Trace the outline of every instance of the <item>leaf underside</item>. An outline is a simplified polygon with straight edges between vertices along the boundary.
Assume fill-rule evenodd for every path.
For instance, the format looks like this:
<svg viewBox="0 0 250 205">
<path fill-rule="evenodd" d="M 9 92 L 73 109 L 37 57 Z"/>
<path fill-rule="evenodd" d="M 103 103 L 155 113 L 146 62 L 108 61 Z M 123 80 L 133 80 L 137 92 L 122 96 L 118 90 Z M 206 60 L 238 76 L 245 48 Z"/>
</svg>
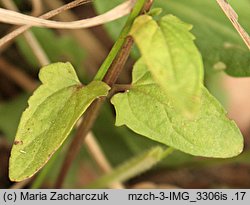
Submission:
<svg viewBox="0 0 250 205">
<path fill-rule="evenodd" d="M 37 89 L 28 101 L 29 106 L 22 115 L 11 153 L 9 172 L 10 179 L 13 181 L 21 181 L 34 175 L 49 159 L 52 155 L 62 144 L 72 129 L 76 122 L 92 102 L 98 97 L 107 95 L 109 88 L 105 83 L 98 81 L 94 81 L 86 86 L 81 85 L 73 68 L 70 63 L 55 63 L 42 68 L 39 74 L 39 78 L 43 84 Z"/>
<path fill-rule="evenodd" d="M 150 16 L 144 15 L 137 18 L 130 32 L 139 48 L 143 60 L 155 80 L 166 92 L 170 100 L 174 101 L 177 109 L 178 109 L 188 116 L 194 114 L 199 108 L 202 89 L 203 77 L 203 66 L 200 54 L 193 41 L 195 37 L 189 32 L 192 26 L 183 22 L 174 16 L 172 15 L 167 15 L 163 17 L 157 22 Z"/>
<path fill-rule="evenodd" d="M 125 125 L 137 133 L 164 144 L 193 155 L 208 157 L 218 157 L 223 158 L 232 157 L 237 155 L 243 150 L 243 138 L 240 131 L 234 122 L 230 120 L 226 117 L 226 112 L 213 96 L 207 91 L 205 87 L 202 88 L 201 105 L 193 120 L 185 118 L 177 112 L 173 105 L 173 103 L 168 100 L 168 97 L 161 87 L 156 84 L 142 58 L 134 65 L 132 88 L 126 92 L 115 95 L 112 100 L 116 110 L 116 125 L 118 126 Z"/>
</svg>

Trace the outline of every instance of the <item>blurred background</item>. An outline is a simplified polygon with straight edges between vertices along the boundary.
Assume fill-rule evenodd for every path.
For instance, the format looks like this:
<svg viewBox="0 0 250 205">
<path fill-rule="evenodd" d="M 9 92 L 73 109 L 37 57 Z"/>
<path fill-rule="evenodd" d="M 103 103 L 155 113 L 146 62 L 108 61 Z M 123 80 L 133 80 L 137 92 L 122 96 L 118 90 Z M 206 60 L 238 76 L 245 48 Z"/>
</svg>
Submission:
<svg viewBox="0 0 250 205">
<path fill-rule="evenodd" d="M 171 13 L 194 26 L 192 32 L 196 37 L 195 43 L 201 52 L 203 58 L 205 70 L 205 84 L 211 92 L 227 109 L 229 118 L 234 119 L 245 137 L 245 148 L 243 153 L 237 157 L 230 159 L 213 159 L 196 157 L 177 151 L 161 162 L 151 170 L 129 180 L 123 185 L 129 188 L 170 188 L 174 187 L 187 188 L 250 188 L 250 83 L 250 71 L 243 76 L 244 70 L 250 70 L 250 58 L 249 51 L 233 27 L 217 5 L 216 1 L 206 0 L 175 1 L 171 0 L 155 0 L 154 8 L 163 7 L 163 14 Z M 11 188 L 14 184 L 8 180 L 8 160 L 10 151 L 21 114 L 26 107 L 28 98 L 39 84 L 38 77 L 39 69 L 44 65 L 55 62 L 71 62 L 76 70 L 80 80 L 84 83 L 90 82 L 110 50 L 124 24 L 126 17 L 104 25 L 86 29 L 66 30 L 62 29 L 58 30 L 43 28 L 31 28 L 25 34 L 18 37 L 0 47 L 0 188 Z M 113 168 L 155 145 L 156 143 L 134 133 L 125 127 L 114 127 L 115 113 L 113 107 L 107 102 L 103 107 L 93 129 L 94 134 L 104 153 Z M 73 164 L 63 188 L 82 188 L 104 174 L 98 166 L 84 145 L 81 152 Z M 63 12 L 52 19 L 60 21 L 72 21 L 92 17 L 105 12 L 123 2 L 122 0 L 94 0 L 91 2 Z M 34 0 L 0 0 L 0 7 L 12 10 L 17 10 L 26 14 L 38 16 L 72 1 L 69 0 L 44 0 L 40 1 Z M 33 186 L 35 181 L 41 188 L 51 188 L 59 171 L 65 153 L 74 133 L 73 132 L 64 145 L 57 153 L 59 160 L 52 160 L 45 167 L 48 171 L 44 173 L 39 183 L 33 178 L 26 183 L 20 185 L 20 187 L 29 188 Z M 250 4 L 249 0 L 231 0 L 230 3 L 238 14 L 240 23 L 250 33 L 250 23 L 249 18 Z M 137 49 L 133 48 L 131 55 L 122 73 L 118 79 L 118 83 L 130 83 L 132 67 L 139 55 Z M 0 23 L 0 36 L 3 37 L 17 28 L 16 26 Z"/>
</svg>

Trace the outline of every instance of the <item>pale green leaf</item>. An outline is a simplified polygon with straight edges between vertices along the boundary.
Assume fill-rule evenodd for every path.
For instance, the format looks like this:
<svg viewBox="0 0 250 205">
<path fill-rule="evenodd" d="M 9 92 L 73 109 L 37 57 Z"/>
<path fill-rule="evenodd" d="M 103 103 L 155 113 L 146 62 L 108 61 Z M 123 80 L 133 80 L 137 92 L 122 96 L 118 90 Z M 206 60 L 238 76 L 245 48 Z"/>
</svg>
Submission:
<svg viewBox="0 0 250 205">
<path fill-rule="evenodd" d="M 105 188 L 115 182 L 123 182 L 132 178 L 150 169 L 151 168 L 164 158 L 171 154 L 173 150 L 169 148 L 165 150 L 162 148 L 158 146 L 156 146 L 145 152 L 127 161 L 113 170 L 113 171 L 105 175 L 94 182 L 87 187 L 88 188 Z"/>
<path fill-rule="evenodd" d="M 29 106 L 22 115 L 21 119 L 13 146 L 10 159 L 10 179 L 13 181 L 20 181 L 30 177 L 38 171 L 49 159 L 52 155 L 60 146 L 64 141 L 72 129 L 76 122 L 92 102 L 98 97 L 107 95 L 109 88 L 105 83 L 98 81 L 94 81 L 84 87 L 79 81 L 73 68 L 70 63 L 55 63 L 42 68 L 40 72 L 39 77 L 43 84 L 36 90 L 28 102 Z"/>
<path fill-rule="evenodd" d="M 153 80 L 150 73 L 141 59 L 135 65 L 133 73 L 133 81 L 132 88 L 125 93 L 121 93 L 116 95 L 112 98 L 112 102 L 115 106 L 117 118 L 116 123 L 117 126 L 125 125 L 137 133 L 164 144 L 193 155 L 209 157 L 217 157 L 224 158 L 236 156 L 243 150 L 243 138 L 240 131 L 234 122 L 230 120 L 226 117 L 226 112 L 213 96 L 207 91 L 205 87 L 202 87 L 201 106 L 194 119 L 183 118 L 174 108 L 172 103 L 168 100 L 167 96 L 157 84 Z"/>
<path fill-rule="evenodd" d="M 198 50 L 195 46 L 193 41 L 194 37 L 189 31 L 191 29 L 191 25 L 184 23 L 174 16 L 168 15 L 163 17 L 157 22 L 150 16 L 144 15 L 137 18 L 130 32 L 139 48 L 144 62 L 155 80 L 165 91 L 171 101 L 173 101 L 175 106 L 186 114 L 191 114 L 199 108 L 203 76 L 203 69 L 202 60 Z"/>
</svg>

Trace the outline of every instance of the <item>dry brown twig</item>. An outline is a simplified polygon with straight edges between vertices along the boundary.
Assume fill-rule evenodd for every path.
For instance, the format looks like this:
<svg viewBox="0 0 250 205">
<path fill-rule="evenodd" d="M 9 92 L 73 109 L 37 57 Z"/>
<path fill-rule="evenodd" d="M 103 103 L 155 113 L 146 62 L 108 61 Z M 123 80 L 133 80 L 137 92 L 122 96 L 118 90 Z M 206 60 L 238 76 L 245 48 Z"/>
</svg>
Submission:
<svg viewBox="0 0 250 205">
<path fill-rule="evenodd" d="M 250 49 L 250 38 L 248 34 L 239 23 L 238 20 L 238 16 L 236 12 L 234 10 L 226 0 L 217 0 L 217 2 L 221 8 L 233 25 L 234 27 L 240 35 L 243 40 L 249 49 Z"/>
<path fill-rule="evenodd" d="M 102 61 L 104 60 L 108 53 L 107 49 L 103 46 L 102 41 L 94 35 L 93 34 L 89 29 L 78 29 L 74 30 L 60 30 L 59 32 L 63 34 L 69 34 L 76 40 L 78 44 L 84 48 L 86 50 L 87 56 L 84 60 L 84 66 L 87 70 L 88 73 L 89 71 L 90 76 L 97 71 Z M 61 21 L 73 21 L 77 20 L 77 16 L 72 10 L 68 10 L 60 14 L 55 18 Z M 43 0 L 44 4 L 51 10 L 61 7 L 63 4 L 62 0 Z"/>
<path fill-rule="evenodd" d="M 13 184 L 10 188 L 11 189 L 21 189 L 28 185 L 33 179 L 34 178 L 30 178 L 25 180 L 24 181 Z"/>
<path fill-rule="evenodd" d="M 47 56 L 41 47 L 39 43 L 36 38 L 31 31 L 27 31 L 24 33 L 24 37 L 26 41 L 35 55 L 37 59 L 41 66 L 44 66 L 50 63 L 50 62 Z M 7 9 L 10 9 L 14 11 L 18 11 L 18 9 L 17 7 L 12 0 L 2 0 L 2 2 Z M 39 1 L 35 0 L 33 1 L 37 2 Z M 39 12 L 38 10 L 35 12 Z M 39 9 L 41 10 L 40 7 Z"/>
<path fill-rule="evenodd" d="M 49 20 L 44 19 L 30 16 L 13 11 L 0 8 L 0 22 L 12 24 L 17 25 L 27 25 L 32 26 L 47 27 L 61 29 L 72 29 L 87 28 L 107 23 L 108 22 L 118 19 L 128 14 L 129 14 L 135 3 L 135 0 L 130 0 L 121 4 L 105 13 L 95 17 L 76 21 L 70 22 L 61 22 Z"/>
<path fill-rule="evenodd" d="M 38 84 L 37 83 L 37 82 L 30 77 L 15 66 L 11 64 L 2 57 L 0 59 L 0 73 L 6 76 L 11 80 L 13 81 L 27 92 L 33 92 L 36 88 Z"/>
<path fill-rule="evenodd" d="M 48 12 L 40 16 L 39 18 L 44 19 L 48 19 L 61 13 L 64 11 L 71 9 L 75 7 L 83 4 L 86 3 L 90 2 L 90 0 L 76 0 L 74 1 L 69 3 L 58 8 Z M 23 25 L 25 26 L 22 26 L 9 33 L 0 39 L 0 53 L 5 49 L 7 44 L 9 43 L 18 36 L 33 26 L 27 25 Z"/>
<path fill-rule="evenodd" d="M 34 16 L 39 16 L 43 11 L 42 1 L 40 0 L 31 0 L 32 6 L 32 11 L 31 15 Z"/>
</svg>

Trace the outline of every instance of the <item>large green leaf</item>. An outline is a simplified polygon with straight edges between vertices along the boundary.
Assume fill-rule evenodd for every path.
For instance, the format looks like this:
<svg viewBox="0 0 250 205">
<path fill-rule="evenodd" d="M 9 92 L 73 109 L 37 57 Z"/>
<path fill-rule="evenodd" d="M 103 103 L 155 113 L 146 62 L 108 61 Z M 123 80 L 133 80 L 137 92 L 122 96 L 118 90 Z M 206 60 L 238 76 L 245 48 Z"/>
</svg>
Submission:
<svg viewBox="0 0 250 205">
<path fill-rule="evenodd" d="M 79 81 L 71 64 L 67 63 L 56 63 L 47 66 L 41 69 L 39 76 L 43 84 L 36 90 L 28 102 L 29 106 L 22 115 L 21 119 L 13 146 L 10 159 L 10 179 L 14 181 L 21 181 L 31 176 L 39 170 L 49 159 L 52 155 L 60 146 L 64 141 L 72 129 L 75 123 L 93 101 L 98 97 L 107 95 L 109 88 L 105 83 L 98 81 L 94 81 L 84 87 Z"/>
<path fill-rule="evenodd" d="M 243 138 L 235 123 L 226 117 L 226 112 L 213 96 L 211 96 L 204 86 L 202 90 L 201 105 L 194 119 L 183 118 L 174 108 L 172 103 L 168 99 L 165 93 L 153 80 L 143 61 L 139 60 L 134 67 L 132 88 L 128 92 L 117 94 L 112 98 L 112 102 L 115 106 L 117 118 L 116 123 L 117 126 L 125 125 L 134 131 L 153 140 L 157 141 L 193 155 L 209 157 L 219 157 L 223 158 L 236 156 L 243 150 Z"/>
<path fill-rule="evenodd" d="M 250 57 L 248 48 L 246 46 L 227 18 L 221 10 L 215 0 L 177 0 L 158 0 L 154 2 L 154 7 L 158 7 L 163 8 L 163 13 L 170 13 L 179 17 L 184 21 L 194 25 L 192 32 L 196 37 L 196 43 L 202 55 L 207 73 L 218 71 L 218 69 L 225 69 L 228 74 L 235 76 L 250 76 Z M 250 26 L 249 15 L 250 5 L 249 0 L 230 0 L 229 2 L 239 16 L 239 21 L 248 33 L 250 32 Z M 122 0 L 110 0 L 109 3 L 102 0 L 95 0 L 95 6 L 98 12 L 101 13 L 122 2 Z M 105 25 L 111 36 L 115 39 L 117 38 L 117 34 L 123 25 L 123 19 Z M 224 65 L 222 66 L 216 66 L 218 65 Z"/>
<path fill-rule="evenodd" d="M 152 74 L 153 77 L 158 84 L 165 90 L 168 97 L 174 104 L 177 108 L 186 113 L 191 113 L 199 109 L 201 92 L 203 77 L 203 67 L 200 54 L 193 42 L 194 37 L 189 31 L 192 27 L 189 25 L 184 23 L 174 16 L 170 15 L 164 16 L 157 23 L 152 17 L 144 14 L 136 19 L 130 33 L 133 37 L 140 50 L 143 61 Z"/>
</svg>

